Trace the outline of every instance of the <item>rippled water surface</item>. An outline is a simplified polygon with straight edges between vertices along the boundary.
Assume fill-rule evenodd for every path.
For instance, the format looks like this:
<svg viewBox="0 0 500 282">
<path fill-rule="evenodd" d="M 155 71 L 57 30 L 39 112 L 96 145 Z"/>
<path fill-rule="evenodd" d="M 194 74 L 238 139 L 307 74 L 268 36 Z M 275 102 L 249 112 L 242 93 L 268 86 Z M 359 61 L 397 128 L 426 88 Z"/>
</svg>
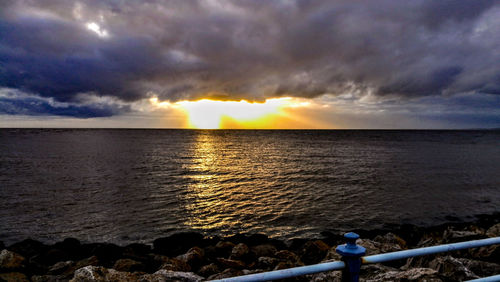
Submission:
<svg viewBox="0 0 500 282">
<path fill-rule="evenodd" d="M 314 236 L 325 230 L 371 229 L 394 223 L 410 223 L 425 225 L 443 222 L 450 216 L 463 219 L 479 213 L 488 213 L 500 210 L 500 131 L 321 131 L 155 130 L 68 130 L 0 129 L 0 240 L 10 243 L 29 237 L 48 242 L 74 237 L 84 241 L 106 241 L 118 243 L 147 242 L 180 230 L 198 230 L 207 234 L 227 234 L 235 232 L 260 232 L 282 238 Z"/>
</svg>

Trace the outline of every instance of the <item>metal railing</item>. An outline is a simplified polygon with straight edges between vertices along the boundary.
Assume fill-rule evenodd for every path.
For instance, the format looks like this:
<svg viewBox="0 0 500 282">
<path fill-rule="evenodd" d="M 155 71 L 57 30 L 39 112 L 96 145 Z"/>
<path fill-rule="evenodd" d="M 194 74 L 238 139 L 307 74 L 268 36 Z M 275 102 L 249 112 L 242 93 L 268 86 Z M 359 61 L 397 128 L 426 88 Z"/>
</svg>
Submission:
<svg viewBox="0 0 500 282">
<path fill-rule="evenodd" d="M 500 237 L 469 241 L 407 250 L 368 256 L 364 256 L 366 251 L 364 247 L 356 244 L 356 240 L 359 239 L 359 235 L 350 231 L 345 236 L 347 243 L 342 245 L 337 246 L 336 250 L 342 257 L 342 261 L 329 262 L 266 272 L 228 278 L 212 281 L 223 282 L 240 282 L 265 281 L 281 279 L 322 272 L 336 270 L 343 270 L 342 275 L 342 281 L 350 281 L 355 282 L 359 281 L 359 272 L 362 264 L 372 264 L 413 257 L 453 251 L 464 249 L 500 244 Z M 469 281 L 479 282 L 500 281 L 500 275 L 492 276 Z"/>
</svg>

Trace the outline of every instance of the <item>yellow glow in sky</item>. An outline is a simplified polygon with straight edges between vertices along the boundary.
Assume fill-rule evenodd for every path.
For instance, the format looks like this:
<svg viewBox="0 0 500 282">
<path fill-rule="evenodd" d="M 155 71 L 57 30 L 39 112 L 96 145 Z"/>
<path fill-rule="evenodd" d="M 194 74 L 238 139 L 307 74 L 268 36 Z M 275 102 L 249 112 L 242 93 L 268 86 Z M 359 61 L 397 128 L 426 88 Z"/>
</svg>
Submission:
<svg viewBox="0 0 500 282">
<path fill-rule="evenodd" d="M 244 101 L 220 101 L 205 99 L 194 101 L 182 101 L 174 103 L 162 102 L 158 102 L 158 98 L 151 98 L 150 103 L 158 107 L 164 107 L 175 108 L 184 111 L 187 115 L 189 128 L 209 129 L 230 128 L 244 128 L 248 129 L 255 128 L 276 128 L 283 127 L 284 119 L 290 119 L 286 109 L 309 107 L 311 104 L 308 100 L 302 99 L 285 97 L 281 98 L 268 99 L 261 103 Z"/>
</svg>

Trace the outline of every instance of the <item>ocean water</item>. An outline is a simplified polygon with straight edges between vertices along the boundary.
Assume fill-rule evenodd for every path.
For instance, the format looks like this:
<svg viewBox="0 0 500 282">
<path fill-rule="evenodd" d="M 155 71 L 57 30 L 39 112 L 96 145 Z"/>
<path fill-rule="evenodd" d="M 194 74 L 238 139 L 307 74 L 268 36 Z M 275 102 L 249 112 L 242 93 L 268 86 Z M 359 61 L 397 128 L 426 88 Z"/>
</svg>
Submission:
<svg viewBox="0 0 500 282">
<path fill-rule="evenodd" d="M 438 224 L 454 218 L 466 220 L 477 214 L 500 212 L 500 131 L 437 131 L 243 130 L 208 130 L 0 129 L 0 240 L 9 244 L 29 237 L 51 243 L 72 236 L 86 242 L 145 243 L 181 230 L 196 230 L 209 235 L 225 235 L 237 232 L 258 232 L 280 238 L 318 236 L 321 231 L 345 231 L 355 228 L 368 229 L 379 228 L 389 224 L 410 223 L 420 225 Z"/>
</svg>

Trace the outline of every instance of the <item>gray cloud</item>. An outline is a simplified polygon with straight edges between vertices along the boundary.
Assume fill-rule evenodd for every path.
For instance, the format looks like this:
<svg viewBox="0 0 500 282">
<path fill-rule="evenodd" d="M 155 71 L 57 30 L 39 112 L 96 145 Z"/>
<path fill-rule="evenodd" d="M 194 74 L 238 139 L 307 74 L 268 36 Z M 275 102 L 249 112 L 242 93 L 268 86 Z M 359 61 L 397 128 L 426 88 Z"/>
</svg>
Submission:
<svg viewBox="0 0 500 282">
<path fill-rule="evenodd" d="M 239 99 L 258 100 L 280 96 L 316 97 L 324 94 L 339 95 L 351 91 L 368 91 L 379 96 L 414 97 L 472 92 L 500 94 L 500 3 L 493 1 L 395 1 L 215 1 L 68 1 L 44 0 L 38 1 L 5 1 L 0 8 L 0 86 L 18 89 L 62 102 L 77 102 L 78 94 L 90 92 L 129 101 L 145 98 L 153 92 L 165 100 L 195 99 L 209 95 L 224 99 Z M 100 30 L 93 31 L 86 27 L 94 22 Z M 98 36 L 104 29 L 108 36 Z"/>
</svg>

